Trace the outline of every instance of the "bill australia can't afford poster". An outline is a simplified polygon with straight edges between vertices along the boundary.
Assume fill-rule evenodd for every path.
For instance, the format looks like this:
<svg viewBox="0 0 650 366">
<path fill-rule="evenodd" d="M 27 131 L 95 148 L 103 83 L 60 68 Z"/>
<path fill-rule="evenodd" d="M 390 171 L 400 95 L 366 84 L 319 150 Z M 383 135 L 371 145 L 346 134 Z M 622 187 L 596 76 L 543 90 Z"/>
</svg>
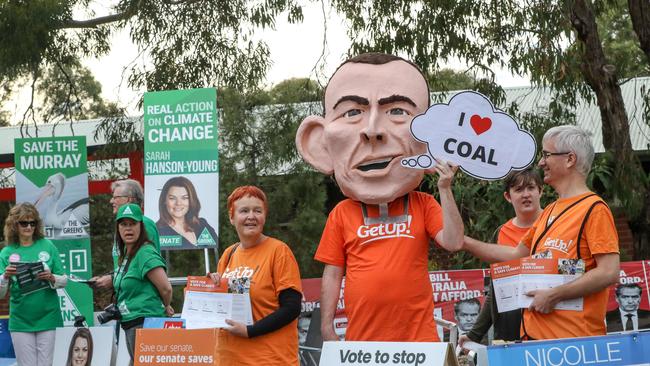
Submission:
<svg viewBox="0 0 650 366">
<path fill-rule="evenodd" d="M 145 93 L 144 99 L 145 151 L 145 215 L 155 221 L 160 235 L 160 245 L 162 250 L 215 248 L 218 242 L 218 132 L 217 131 L 216 89 L 205 89 L 177 90 Z"/>
<path fill-rule="evenodd" d="M 29 138 L 15 140 L 16 194 L 16 203 L 29 202 L 35 205 L 43 222 L 44 233 L 58 248 L 65 271 L 71 279 L 65 289 L 59 290 L 64 325 L 72 325 L 76 315 L 84 315 L 88 323 L 92 326 L 93 312 L 93 298 L 92 291 L 87 285 L 73 281 L 75 279 L 89 279 L 92 275 L 89 229 L 90 222 L 89 215 L 88 184 L 86 141 L 85 136 L 69 136 L 63 137 Z"/>
</svg>

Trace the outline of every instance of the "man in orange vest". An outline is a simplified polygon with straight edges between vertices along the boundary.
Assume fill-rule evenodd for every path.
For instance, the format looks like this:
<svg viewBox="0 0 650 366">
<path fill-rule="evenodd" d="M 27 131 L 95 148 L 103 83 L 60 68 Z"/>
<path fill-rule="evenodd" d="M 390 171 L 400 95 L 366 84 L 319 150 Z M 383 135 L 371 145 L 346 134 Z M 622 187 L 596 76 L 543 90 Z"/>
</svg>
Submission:
<svg viewBox="0 0 650 366">
<path fill-rule="evenodd" d="M 531 305 L 523 311 L 521 333 L 523 339 L 549 339 L 606 335 L 605 315 L 608 298 L 608 286 L 618 282 L 619 276 L 619 254 L 618 237 L 611 211 L 601 198 L 587 188 L 586 181 L 594 156 L 594 151 L 589 134 L 576 126 L 565 125 L 549 129 L 544 136 L 542 153 L 538 166 L 544 170 L 544 182 L 553 187 L 559 196 L 558 200 L 547 206 L 531 228 L 516 247 L 495 246 L 466 237 L 463 248 L 489 263 L 500 262 L 542 253 L 546 257 L 576 259 L 584 261 L 586 273 L 574 281 L 551 289 L 530 291 L 527 295 L 533 297 Z M 554 310 L 555 305 L 561 300 L 584 298 L 582 311 Z"/>
</svg>

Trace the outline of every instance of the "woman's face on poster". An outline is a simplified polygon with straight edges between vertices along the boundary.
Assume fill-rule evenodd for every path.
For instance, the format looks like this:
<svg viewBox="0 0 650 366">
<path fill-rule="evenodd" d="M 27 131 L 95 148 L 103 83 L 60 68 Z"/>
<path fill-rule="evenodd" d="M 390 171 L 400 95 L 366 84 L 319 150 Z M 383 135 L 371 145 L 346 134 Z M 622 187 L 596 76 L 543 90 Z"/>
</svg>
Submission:
<svg viewBox="0 0 650 366">
<path fill-rule="evenodd" d="M 182 187 L 172 186 L 168 191 L 166 198 L 166 204 L 167 210 L 170 216 L 176 221 L 183 220 L 189 209 L 189 195 L 186 188 Z"/>
<path fill-rule="evenodd" d="M 88 340 L 82 337 L 78 337 L 75 341 L 73 348 L 72 361 L 73 366 L 85 366 L 88 358 Z"/>
</svg>

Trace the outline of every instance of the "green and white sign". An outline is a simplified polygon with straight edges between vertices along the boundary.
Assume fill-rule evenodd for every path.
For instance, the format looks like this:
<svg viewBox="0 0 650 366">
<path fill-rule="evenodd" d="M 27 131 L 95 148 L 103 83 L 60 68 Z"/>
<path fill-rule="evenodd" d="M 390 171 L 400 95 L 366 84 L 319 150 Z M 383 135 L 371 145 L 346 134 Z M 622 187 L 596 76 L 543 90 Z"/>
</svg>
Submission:
<svg viewBox="0 0 650 366">
<path fill-rule="evenodd" d="M 206 89 L 178 90 L 145 93 L 144 99 L 145 153 L 144 161 L 145 179 L 145 215 L 155 221 L 160 235 L 161 250 L 216 248 L 218 241 L 218 130 L 215 89 Z"/>
<path fill-rule="evenodd" d="M 16 175 L 16 202 L 30 202 L 36 206 L 43 222 L 45 234 L 58 248 L 64 268 L 70 279 L 88 279 L 92 276 L 90 239 L 88 232 L 90 220 L 89 213 L 87 160 L 85 136 L 75 137 L 64 137 L 15 139 L 14 144 Z M 75 316 L 84 315 L 89 325 L 93 324 L 93 291 L 86 285 L 69 280 L 65 289 L 59 291 L 62 313 L 65 326 L 73 325 Z"/>
</svg>

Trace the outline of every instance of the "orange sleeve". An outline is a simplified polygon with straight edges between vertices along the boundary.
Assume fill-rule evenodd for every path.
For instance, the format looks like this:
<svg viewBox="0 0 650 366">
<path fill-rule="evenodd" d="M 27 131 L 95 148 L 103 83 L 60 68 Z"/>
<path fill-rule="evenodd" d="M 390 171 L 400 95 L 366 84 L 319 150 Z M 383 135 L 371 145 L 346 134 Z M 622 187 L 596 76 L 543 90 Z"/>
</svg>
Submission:
<svg viewBox="0 0 650 366">
<path fill-rule="evenodd" d="M 422 196 L 426 197 L 425 212 L 425 220 L 426 230 L 430 238 L 434 238 L 443 228 L 443 218 L 442 209 L 440 205 L 433 196 L 426 194 Z"/>
<path fill-rule="evenodd" d="M 607 206 L 603 204 L 599 204 L 594 207 L 589 217 L 584 229 L 584 234 L 590 250 L 592 254 L 596 254 L 619 253 L 619 241 L 613 217 L 611 212 Z"/>
<path fill-rule="evenodd" d="M 340 224 L 340 221 L 338 213 L 340 210 L 340 206 L 336 206 L 330 214 L 328 218 L 318 247 L 314 259 L 323 263 L 341 267 L 345 267 L 345 257 L 343 228 Z"/>
<path fill-rule="evenodd" d="M 295 258 L 291 250 L 285 243 L 277 247 L 274 257 L 273 267 L 273 279 L 276 296 L 278 296 L 281 291 L 290 288 L 302 293 L 300 272 Z"/>
</svg>

